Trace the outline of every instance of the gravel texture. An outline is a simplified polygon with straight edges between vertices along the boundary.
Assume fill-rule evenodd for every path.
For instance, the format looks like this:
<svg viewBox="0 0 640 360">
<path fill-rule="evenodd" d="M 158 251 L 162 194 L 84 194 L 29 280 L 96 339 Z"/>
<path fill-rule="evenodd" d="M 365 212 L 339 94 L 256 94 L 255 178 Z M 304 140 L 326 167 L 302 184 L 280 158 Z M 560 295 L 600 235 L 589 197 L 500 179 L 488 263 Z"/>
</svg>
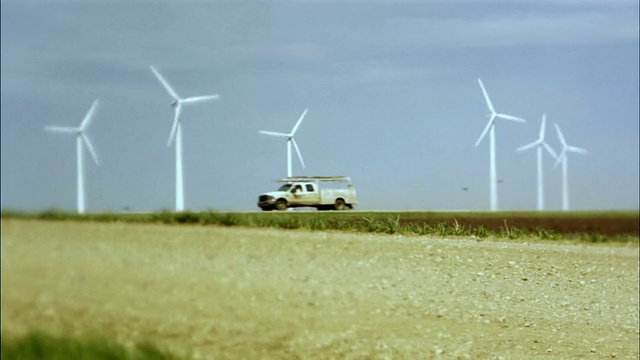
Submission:
<svg viewBox="0 0 640 360">
<path fill-rule="evenodd" d="M 99 334 L 129 345 L 148 339 L 160 347 L 192 358 L 267 359 L 503 359 L 540 358 L 639 359 L 639 252 L 637 244 L 589 245 L 570 243 L 454 239 L 260 229 L 108 223 L 60 222 L 2 219 L 2 336 L 16 336 L 32 329 L 83 336 Z"/>
</svg>

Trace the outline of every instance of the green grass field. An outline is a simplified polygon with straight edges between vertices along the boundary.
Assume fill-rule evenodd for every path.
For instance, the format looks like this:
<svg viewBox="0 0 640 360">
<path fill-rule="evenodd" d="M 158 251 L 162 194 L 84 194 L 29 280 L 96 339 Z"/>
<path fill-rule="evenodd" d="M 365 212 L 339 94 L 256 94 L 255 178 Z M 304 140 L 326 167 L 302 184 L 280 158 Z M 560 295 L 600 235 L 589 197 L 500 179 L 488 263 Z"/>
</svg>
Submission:
<svg viewBox="0 0 640 360">
<path fill-rule="evenodd" d="M 57 359 L 61 360 L 72 359 L 115 360 L 167 360 L 179 358 L 167 352 L 163 352 L 151 343 L 140 343 L 134 349 L 129 349 L 122 345 L 101 337 L 80 338 L 72 336 L 62 335 L 55 336 L 41 331 L 32 331 L 22 336 L 9 339 L 2 338 L 1 351 L 2 359 L 38 360 L 45 359 Z"/>
</svg>

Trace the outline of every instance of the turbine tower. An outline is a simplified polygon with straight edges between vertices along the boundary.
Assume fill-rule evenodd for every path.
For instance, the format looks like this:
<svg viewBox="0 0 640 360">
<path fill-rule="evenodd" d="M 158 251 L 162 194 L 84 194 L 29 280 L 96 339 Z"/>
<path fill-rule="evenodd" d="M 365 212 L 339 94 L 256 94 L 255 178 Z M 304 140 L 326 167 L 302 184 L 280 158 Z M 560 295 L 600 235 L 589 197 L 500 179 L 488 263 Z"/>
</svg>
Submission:
<svg viewBox="0 0 640 360">
<path fill-rule="evenodd" d="M 562 145 L 562 149 L 558 157 L 554 166 L 555 168 L 562 162 L 562 208 L 565 212 L 569 210 L 568 177 L 568 162 L 567 153 L 572 152 L 580 154 L 588 154 L 587 150 L 581 148 L 568 145 L 565 140 L 560 128 L 557 124 L 554 124 L 556 128 L 558 137 Z"/>
<path fill-rule="evenodd" d="M 181 108 L 183 104 L 195 103 L 208 100 L 218 99 L 219 95 L 210 95 L 189 97 L 185 99 L 180 98 L 176 92 L 172 88 L 155 67 L 151 64 L 150 68 L 160 82 L 174 100 L 170 105 L 175 108 L 174 119 L 172 127 L 167 144 L 169 147 L 175 137 L 176 161 L 176 211 L 184 211 L 184 206 L 183 172 L 182 159 L 182 129 Z"/>
<path fill-rule="evenodd" d="M 71 127 L 49 126 L 45 127 L 46 130 L 54 132 L 71 134 L 75 134 L 76 138 L 77 160 L 77 209 L 78 213 L 83 214 L 85 211 L 84 184 L 83 155 L 83 141 L 91 154 L 96 164 L 99 165 L 98 159 L 93 147 L 85 133 L 86 128 L 88 127 L 94 115 L 99 103 L 96 98 L 81 124 L 80 127 Z"/>
<path fill-rule="evenodd" d="M 544 210 L 544 201 L 543 178 L 543 170 L 542 165 L 543 161 L 542 156 L 542 151 L 543 147 L 555 160 L 557 158 L 557 154 L 555 152 L 544 140 L 545 134 L 546 118 L 546 114 L 543 113 L 540 131 L 538 139 L 535 141 L 526 145 L 520 147 L 516 150 L 519 152 L 534 148 L 537 148 L 537 209 L 540 211 Z"/>
<path fill-rule="evenodd" d="M 303 159 L 301 153 L 297 144 L 294 138 L 294 136 L 308 110 L 309 109 L 305 109 L 297 122 L 292 129 L 290 133 L 285 133 L 266 131 L 260 130 L 260 133 L 273 136 L 283 137 L 287 138 L 287 177 L 292 178 L 292 170 L 291 147 L 291 143 L 294 146 L 298 156 L 303 168 L 305 167 Z"/>
<path fill-rule="evenodd" d="M 527 121 L 517 117 L 496 112 L 483 85 L 482 81 L 478 78 L 478 82 L 481 88 L 488 107 L 490 112 L 488 113 L 489 120 L 487 124 L 475 145 L 477 147 L 489 131 L 490 151 L 490 205 L 491 211 L 496 211 L 498 207 L 497 190 L 497 176 L 495 156 L 495 119 L 498 118 L 524 123 Z"/>
</svg>

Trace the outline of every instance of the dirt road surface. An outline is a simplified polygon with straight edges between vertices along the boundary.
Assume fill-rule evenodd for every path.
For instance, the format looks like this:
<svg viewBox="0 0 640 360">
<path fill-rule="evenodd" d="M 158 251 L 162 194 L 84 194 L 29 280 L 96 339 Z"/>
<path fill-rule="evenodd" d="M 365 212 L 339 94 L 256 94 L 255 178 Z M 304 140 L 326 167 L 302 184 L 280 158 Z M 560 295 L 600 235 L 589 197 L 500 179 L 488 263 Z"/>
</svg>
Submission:
<svg viewBox="0 0 640 360">
<path fill-rule="evenodd" d="M 584 245 L 568 243 L 453 239 L 259 229 L 107 223 L 63 222 L 2 219 L 2 337 L 17 336 L 31 329 L 80 335 L 99 334 L 128 345 L 148 339 L 164 349 L 195 358 L 238 359 L 523 359 L 536 358 L 639 359 L 639 245 Z"/>
</svg>

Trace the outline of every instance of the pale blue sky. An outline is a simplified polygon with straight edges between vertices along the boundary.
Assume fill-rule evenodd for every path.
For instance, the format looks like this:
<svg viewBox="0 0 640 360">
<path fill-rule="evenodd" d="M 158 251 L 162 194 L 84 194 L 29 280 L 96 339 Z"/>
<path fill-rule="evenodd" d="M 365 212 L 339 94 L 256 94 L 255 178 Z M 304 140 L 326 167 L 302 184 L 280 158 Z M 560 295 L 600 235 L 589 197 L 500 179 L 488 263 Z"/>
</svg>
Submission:
<svg viewBox="0 0 640 360">
<path fill-rule="evenodd" d="M 296 136 L 307 166 L 304 170 L 294 157 L 294 175 L 349 175 L 357 188 L 361 209 L 485 210 L 489 208 L 489 143 L 474 144 L 486 124 L 487 109 L 476 79 L 481 77 L 497 110 L 529 120 L 526 125 L 499 121 L 496 129 L 499 209 L 520 210 L 536 208 L 535 151 L 516 153 L 515 149 L 536 139 L 543 111 L 548 116 L 547 140 L 555 150 L 561 149 L 552 124 L 559 123 L 569 144 L 588 149 L 589 155 L 570 154 L 569 170 L 571 209 L 639 209 L 639 16 L 637 0 L 570 1 L 297 1 L 1 1 L 1 208 L 40 210 L 51 208 L 76 210 L 76 163 L 74 138 L 44 132 L 44 125 L 78 126 L 94 99 L 102 101 L 88 132 L 101 160 L 101 167 L 84 160 L 87 211 L 121 210 L 148 211 L 175 206 L 175 151 L 166 146 L 173 115 L 170 98 L 148 68 L 154 63 L 182 97 L 219 93 L 220 100 L 184 108 L 183 121 L 185 202 L 188 209 L 257 210 L 257 195 L 277 188 L 271 180 L 286 176 L 286 141 L 258 134 L 258 130 L 289 131 L 304 109 L 310 109 Z M 561 208 L 561 171 L 545 158 L 546 208 Z"/>
</svg>

